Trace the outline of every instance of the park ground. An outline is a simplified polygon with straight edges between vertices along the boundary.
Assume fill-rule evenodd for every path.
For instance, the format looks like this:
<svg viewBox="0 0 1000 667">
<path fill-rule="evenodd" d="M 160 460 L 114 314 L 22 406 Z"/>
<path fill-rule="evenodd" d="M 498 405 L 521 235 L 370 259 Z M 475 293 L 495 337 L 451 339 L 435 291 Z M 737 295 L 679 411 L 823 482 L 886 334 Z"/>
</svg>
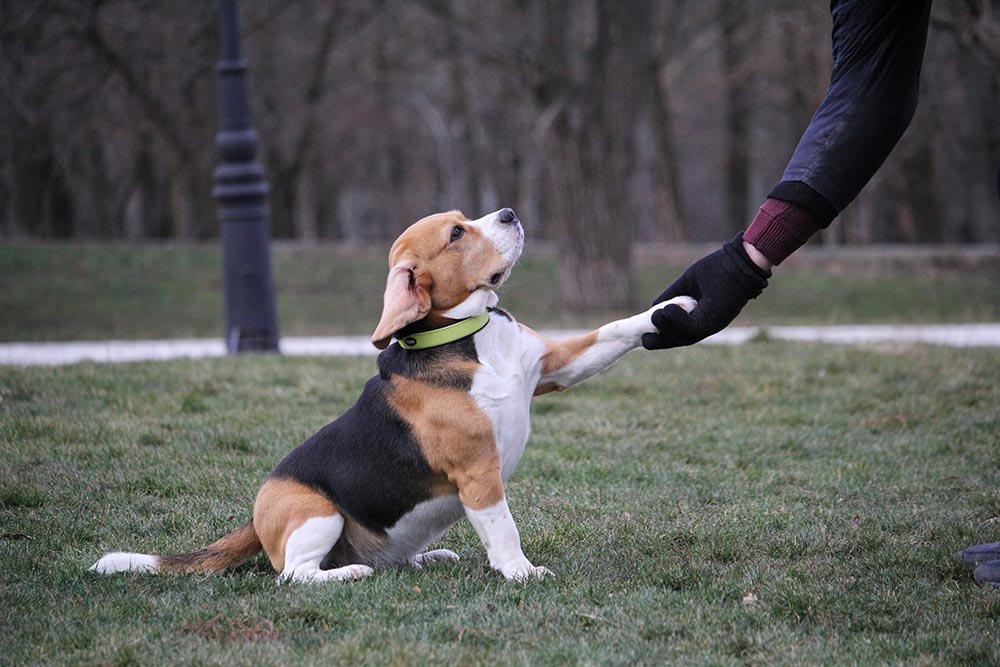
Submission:
<svg viewBox="0 0 1000 667">
<path fill-rule="evenodd" d="M 910 345 L 828 346 L 760 339 L 738 348 L 701 347 L 657 353 L 633 352 L 612 370 L 562 395 L 539 397 L 533 407 L 533 438 L 508 490 L 528 556 L 556 572 L 555 579 L 512 586 L 491 572 L 472 529 L 460 523 L 439 544 L 462 555 L 458 565 L 429 570 L 379 572 L 370 580 L 330 586 L 277 585 L 263 557 L 224 576 L 94 577 L 85 568 L 107 550 L 174 551 L 200 547 L 246 520 L 258 483 L 287 450 L 350 405 L 373 370 L 373 359 L 256 356 L 195 361 L 0 369 L 0 600 L 0 664 L 567 665 L 683 664 L 688 665 L 980 665 L 1000 663 L 1000 591 L 977 587 L 951 554 L 966 545 L 999 539 L 1000 351 Z M 2 340 L 213 335 L 220 303 L 212 249 L 0 247 L 4 282 L 32 294 L 4 294 Z M 745 323 L 939 322 L 1000 320 L 996 270 L 936 266 L 882 271 L 800 267 L 748 312 Z M 380 294 L 385 264 L 316 251 L 278 249 L 274 258 L 284 330 L 290 334 L 365 333 L 371 293 Z M 503 295 L 503 303 L 536 326 L 580 326 L 588 316 L 558 312 L 544 286 L 555 270 L 544 257 L 529 257 Z M 643 265 L 641 281 L 651 291 L 657 266 Z"/>
</svg>

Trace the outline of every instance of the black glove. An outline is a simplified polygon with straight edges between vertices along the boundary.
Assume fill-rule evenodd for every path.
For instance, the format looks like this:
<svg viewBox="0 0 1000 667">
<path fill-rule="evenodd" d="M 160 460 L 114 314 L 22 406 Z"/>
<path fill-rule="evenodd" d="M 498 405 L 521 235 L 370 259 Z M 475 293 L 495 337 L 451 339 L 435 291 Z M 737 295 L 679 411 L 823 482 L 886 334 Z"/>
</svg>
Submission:
<svg viewBox="0 0 1000 667">
<path fill-rule="evenodd" d="M 642 339 L 643 346 L 650 350 L 692 345 L 722 330 L 732 322 L 749 300 L 758 297 L 767 285 L 771 272 L 756 265 L 747 254 L 743 246 L 742 231 L 721 248 L 694 263 L 653 302 L 655 304 L 677 296 L 690 296 L 698 301 L 697 307 L 689 314 L 678 306 L 668 306 L 654 313 L 651 319 L 660 332 L 645 334 Z"/>
</svg>

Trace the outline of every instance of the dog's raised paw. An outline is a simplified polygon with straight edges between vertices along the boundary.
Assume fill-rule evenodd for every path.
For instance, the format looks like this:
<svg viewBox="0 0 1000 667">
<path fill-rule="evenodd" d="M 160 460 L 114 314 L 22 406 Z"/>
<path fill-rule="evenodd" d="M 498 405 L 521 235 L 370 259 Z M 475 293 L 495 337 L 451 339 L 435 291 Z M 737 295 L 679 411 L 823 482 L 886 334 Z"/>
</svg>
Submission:
<svg viewBox="0 0 1000 667">
<path fill-rule="evenodd" d="M 657 305 L 661 308 L 667 305 L 675 305 L 679 306 L 687 312 L 690 313 L 696 308 L 697 302 L 694 298 L 687 296 L 677 296 Z"/>
<path fill-rule="evenodd" d="M 697 302 L 694 298 L 687 296 L 677 296 L 663 302 L 655 304 L 640 316 L 636 316 L 635 321 L 641 322 L 641 333 L 655 333 L 659 330 L 652 322 L 651 318 L 656 313 L 671 305 L 675 305 L 683 309 L 685 312 L 690 313 L 696 308 Z"/>
</svg>

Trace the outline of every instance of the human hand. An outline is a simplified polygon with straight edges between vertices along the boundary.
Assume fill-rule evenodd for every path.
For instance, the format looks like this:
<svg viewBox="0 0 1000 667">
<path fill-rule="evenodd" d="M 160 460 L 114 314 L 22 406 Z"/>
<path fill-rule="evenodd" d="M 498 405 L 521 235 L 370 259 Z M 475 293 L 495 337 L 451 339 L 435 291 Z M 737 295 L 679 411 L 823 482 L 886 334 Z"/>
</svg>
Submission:
<svg viewBox="0 0 1000 667">
<path fill-rule="evenodd" d="M 698 301 L 697 307 L 689 313 L 678 306 L 667 306 L 653 313 L 652 320 L 659 333 L 646 333 L 642 339 L 643 346 L 650 350 L 692 345 L 722 330 L 732 322 L 749 300 L 759 296 L 768 283 L 771 272 L 758 266 L 747 253 L 740 233 L 720 249 L 695 262 L 653 302 L 658 303 L 682 295 L 689 295 Z"/>
</svg>

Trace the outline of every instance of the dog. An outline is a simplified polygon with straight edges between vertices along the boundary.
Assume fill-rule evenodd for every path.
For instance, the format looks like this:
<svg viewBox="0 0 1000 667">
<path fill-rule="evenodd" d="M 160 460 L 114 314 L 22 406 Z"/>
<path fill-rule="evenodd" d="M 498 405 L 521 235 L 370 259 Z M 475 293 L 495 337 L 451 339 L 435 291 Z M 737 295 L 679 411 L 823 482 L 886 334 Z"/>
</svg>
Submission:
<svg viewBox="0 0 1000 667">
<path fill-rule="evenodd" d="M 657 305 L 645 312 L 564 340 L 548 340 L 497 307 L 496 289 L 505 282 L 522 251 L 525 231 L 513 210 L 505 208 L 473 221 L 456 211 L 427 216 L 406 229 L 391 247 L 382 315 L 371 339 L 379 350 L 377 376 L 369 380 L 355 405 L 288 454 L 264 481 L 254 502 L 252 520 L 201 550 L 172 556 L 109 552 L 89 569 L 97 573 L 136 572 L 214 573 L 233 568 L 264 550 L 281 581 L 314 582 L 351 580 L 372 575 L 374 567 L 415 567 L 459 560 L 458 555 L 446 549 L 424 550 L 464 516 L 471 522 L 486 551 L 490 566 L 508 580 L 522 581 L 552 574 L 526 557 L 505 494 L 505 483 L 519 462 L 530 434 L 529 407 L 532 396 L 562 390 L 603 370 L 639 344 L 644 333 L 656 331 L 649 318 L 654 311 L 672 304 L 691 312 L 696 301 L 684 296 Z"/>
</svg>

